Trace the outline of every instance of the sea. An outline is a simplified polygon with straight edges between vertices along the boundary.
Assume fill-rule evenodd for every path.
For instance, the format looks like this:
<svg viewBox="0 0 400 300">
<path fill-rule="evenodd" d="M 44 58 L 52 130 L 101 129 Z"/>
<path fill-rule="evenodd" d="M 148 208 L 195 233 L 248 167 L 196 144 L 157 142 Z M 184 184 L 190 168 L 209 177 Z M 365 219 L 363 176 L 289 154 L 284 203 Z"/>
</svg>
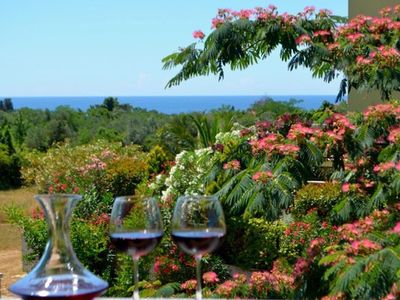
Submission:
<svg viewBox="0 0 400 300">
<path fill-rule="evenodd" d="M 240 96 L 236 95 L 234 96 L 121 96 L 117 97 L 120 104 L 129 104 L 135 107 L 142 108 L 148 110 L 155 110 L 162 113 L 169 114 L 175 114 L 199 111 L 204 112 L 220 108 L 223 106 L 231 106 L 238 110 L 244 110 L 248 108 L 257 101 L 268 97 L 278 101 L 287 101 L 291 99 L 302 100 L 297 106 L 304 109 L 318 109 L 324 101 L 335 103 L 336 95 L 264 95 L 244 95 Z M 25 107 L 35 109 L 45 109 L 54 110 L 59 106 L 68 106 L 74 109 L 85 111 L 92 106 L 102 104 L 104 99 L 108 96 L 78 97 L 61 97 L 56 96 L 52 97 L 11 97 L 14 109 L 17 109 Z M 7 97 L 0 97 L 2 99 Z"/>
</svg>

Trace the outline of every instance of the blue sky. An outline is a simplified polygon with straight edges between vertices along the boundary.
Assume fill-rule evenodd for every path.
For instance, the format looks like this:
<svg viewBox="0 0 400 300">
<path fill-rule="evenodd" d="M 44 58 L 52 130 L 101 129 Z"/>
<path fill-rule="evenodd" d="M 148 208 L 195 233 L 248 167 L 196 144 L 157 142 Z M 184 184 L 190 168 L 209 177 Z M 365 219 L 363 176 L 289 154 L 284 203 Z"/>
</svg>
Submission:
<svg viewBox="0 0 400 300">
<path fill-rule="evenodd" d="M 164 95 L 222 95 L 335 94 L 338 88 L 338 81 L 328 84 L 313 78 L 308 70 L 287 71 L 287 65 L 281 62 L 276 53 L 268 59 L 244 71 L 227 72 L 224 80 L 220 82 L 213 76 L 197 78 L 184 82 L 180 86 L 165 90 L 165 83 L 174 75 L 174 71 L 163 71 L 161 59 L 176 50 L 193 42 L 192 31 L 200 29 L 206 33 L 210 32 L 211 19 L 215 16 L 218 8 L 228 8 L 237 9 L 276 4 L 281 12 L 295 13 L 312 4 L 318 8 L 329 8 L 339 15 L 347 16 L 347 0 L 326 1 L 298 0 L 240 1 L 236 0 L 146 0 L 142 1 L 128 0 L 71 0 L 65 1 L 43 0 L 0 0 L 0 96 L 107 96 Z"/>
</svg>

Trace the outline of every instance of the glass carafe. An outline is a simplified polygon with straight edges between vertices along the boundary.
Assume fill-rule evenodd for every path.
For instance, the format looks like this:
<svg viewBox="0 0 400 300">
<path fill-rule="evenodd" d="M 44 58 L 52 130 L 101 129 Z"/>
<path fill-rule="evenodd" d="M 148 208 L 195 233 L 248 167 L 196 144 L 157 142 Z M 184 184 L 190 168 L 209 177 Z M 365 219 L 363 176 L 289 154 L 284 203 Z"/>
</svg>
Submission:
<svg viewBox="0 0 400 300">
<path fill-rule="evenodd" d="M 82 197 L 79 195 L 57 194 L 51 194 L 47 195 L 38 195 L 34 198 L 40 203 L 45 212 L 45 216 L 48 224 L 48 241 L 44 252 L 39 262 L 28 275 L 15 283 L 9 288 L 11 292 L 18 295 L 24 299 L 58 299 L 63 298 L 79 300 L 90 299 L 102 294 L 108 287 L 108 283 L 97 277 L 85 268 L 78 260 L 72 247 L 69 235 L 69 225 L 73 210 L 76 204 Z"/>
</svg>

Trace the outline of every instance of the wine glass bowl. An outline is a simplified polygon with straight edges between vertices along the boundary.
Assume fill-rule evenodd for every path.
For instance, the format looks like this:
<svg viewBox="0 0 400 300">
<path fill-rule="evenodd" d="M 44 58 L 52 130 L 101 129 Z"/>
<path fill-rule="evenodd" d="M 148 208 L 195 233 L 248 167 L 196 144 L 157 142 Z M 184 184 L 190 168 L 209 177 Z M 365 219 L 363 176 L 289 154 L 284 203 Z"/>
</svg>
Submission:
<svg viewBox="0 0 400 300">
<path fill-rule="evenodd" d="M 171 226 L 171 235 L 173 240 L 180 248 L 184 252 L 195 257 L 197 266 L 197 280 L 196 299 L 201 299 L 201 282 L 200 261 L 203 255 L 214 251 L 220 244 L 226 232 L 226 227 L 223 210 L 221 204 L 216 196 L 208 196 L 188 195 L 179 197 L 175 206 Z"/>
<path fill-rule="evenodd" d="M 163 234 L 163 230 L 161 214 L 155 198 L 151 198 L 142 196 L 124 196 L 116 198 L 112 210 L 110 222 L 110 238 L 113 245 L 118 251 L 126 253 L 132 257 L 134 264 L 134 285 L 135 285 L 133 297 L 135 300 L 139 299 L 138 282 L 138 261 L 140 257 L 146 255 L 152 251 L 162 239 Z"/>
</svg>

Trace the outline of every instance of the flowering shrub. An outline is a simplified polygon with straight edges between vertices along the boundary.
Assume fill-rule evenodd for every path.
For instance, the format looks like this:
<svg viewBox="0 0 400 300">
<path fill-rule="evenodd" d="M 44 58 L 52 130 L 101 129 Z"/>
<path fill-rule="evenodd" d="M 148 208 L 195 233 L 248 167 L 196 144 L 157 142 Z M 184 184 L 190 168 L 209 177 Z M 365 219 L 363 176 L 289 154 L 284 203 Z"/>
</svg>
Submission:
<svg viewBox="0 0 400 300">
<path fill-rule="evenodd" d="M 37 185 L 40 192 L 51 193 L 84 193 L 90 190 L 96 190 L 99 194 L 109 192 L 115 195 L 128 194 L 132 194 L 137 184 L 147 177 L 147 159 L 145 154 L 136 146 L 123 147 L 119 144 L 112 144 L 100 141 L 94 144 L 82 146 L 74 147 L 68 144 L 56 146 L 44 154 L 34 153 L 28 153 L 25 159 L 26 164 L 22 169 L 22 176 L 27 183 L 33 183 Z"/>
<path fill-rule="evenodd" d="M 202 193 L 216 191 L 225 209 L 228 229 L 226 240 L 219 253 L 226 262 L 249 268 L 260 268 L 258 272 L 226 280 L 216 271 L 219 282 L 210 283 L 206 288 L 206 294 L 221 297 L 274 298 L 321 298 L 328 295 L 347 298 L 377 298 L 390 297 L 398 293 L 396 271 L 400 270 L 400 264 L 389 262 L 397 256 L 400 229 L 398 207 L 400 196 L 400 147 L 398 142 L 400 122 L 399 102 L 393 101 L 369 108 L 362 114 L 339 114 L 332 106 L 314 116 L 284 115 L 272 122 L 259 122 L 249 128 L 237 127 L 231 132 L 218 134 L 215 145 L 197 152 L 185 152 L 178 156 L 176 163 L 169 175 L 162 174 L 156 177 L 152 184 L 154 192 L 162 196 L 164 208 L 170 213 L 176 198 L 185 193 Z M 156 263 L 162 283 L 177 277 L 174 270 L 186 276 L 180 279 L 182 283 L 193 278 L 194 270 L 190 263 L 184 263 L 178 251 L 161 255 Z M 188 295 L 193 294 L 193 280 L 180 287 Z M 390 274 L 390 279 L 384 280 L 379 272 L 390 265 L 394 268 L 382 273 Z M 322 177 L 329 182 L 318 185 L 305 183 Z M 373 278 L 367 277 L 369 266 L 376 272 Z M 357 276 L 363 276 L 363 281 L 357 280 Z M 371 288 L 380 285 L 379 290 Z M 309 123 L 310 119 L 319 123 Z"/>
</svg>

